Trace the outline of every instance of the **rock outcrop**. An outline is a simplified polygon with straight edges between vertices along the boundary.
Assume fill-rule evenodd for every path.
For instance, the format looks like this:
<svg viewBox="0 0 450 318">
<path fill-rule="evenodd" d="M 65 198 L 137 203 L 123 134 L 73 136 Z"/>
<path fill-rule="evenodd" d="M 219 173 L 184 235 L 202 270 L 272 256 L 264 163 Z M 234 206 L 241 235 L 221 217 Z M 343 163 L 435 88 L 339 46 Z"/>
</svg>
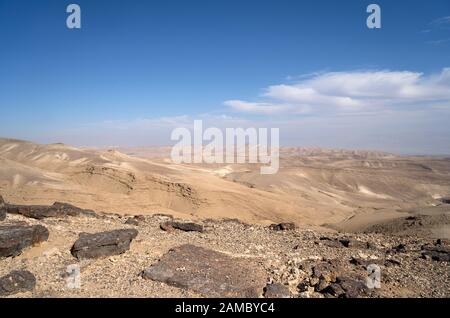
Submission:
<svg viewBox="0 0 450 318">
<path fill-rule="evenodd" d="M 92 234 L 85 233 L 81 233 L 78 240 L 74 244 L 71 250 L 73 256 L 79 259 L 85 259 L 98 258 L 121 254 L 129 250 L 131 242 L 138 235 L 138 231 L 134 229 L 121 229 L 112 231 Z"/>
<path fill-rule="evenodd" d="M 94 212 L 90 210 L 85 210 L 66 203 L 55 202 L 52 206 L 38 205 L 15 205 L 7 204 L 6 207 L 8 213 L 14 214 L 18 214 L 22 215 L 26 217 L 37 219 L 42 219 L 52 217 L 74 216 L 85 215 L 91 216 L 95 216 Z"/>
</svg>

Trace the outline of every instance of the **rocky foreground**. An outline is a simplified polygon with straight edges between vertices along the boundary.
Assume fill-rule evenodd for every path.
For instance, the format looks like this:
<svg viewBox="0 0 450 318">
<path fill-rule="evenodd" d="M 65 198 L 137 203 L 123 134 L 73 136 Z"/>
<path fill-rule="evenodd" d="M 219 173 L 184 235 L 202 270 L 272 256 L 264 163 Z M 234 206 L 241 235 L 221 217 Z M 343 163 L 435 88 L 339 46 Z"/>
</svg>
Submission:
<svg viewBox="0 0 450 318">
<path fill-rule="evenodd" d="M 408 236 L 391 236 L 383 234 L 354 234 L 299 228 L 289 223 L 277 224 L 267 227 L 245 224 L 237 220 L 206 220 L 197 223 L 174 219 L 167 215 L 141 216 L 126 216 L 98 213 L 61 203 L 50 206 L 21 206 L 6 204 L 0 196 L 0 297 L 266 297 L 270 298 L 283 297 L 450 297 L 450 241 L 443 239 L 437 240 Z"/>
</svg>

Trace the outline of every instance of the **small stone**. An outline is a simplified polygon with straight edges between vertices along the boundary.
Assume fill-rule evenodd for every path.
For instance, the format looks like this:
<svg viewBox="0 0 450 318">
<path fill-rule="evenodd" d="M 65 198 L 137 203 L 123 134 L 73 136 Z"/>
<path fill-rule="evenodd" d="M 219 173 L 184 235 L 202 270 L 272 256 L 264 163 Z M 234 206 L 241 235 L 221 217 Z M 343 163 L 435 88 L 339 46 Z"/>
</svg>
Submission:
<svg viewBox="0 0 450 318">
<path fill-rule="evenodd" d="M 368 248 L 368 244 L 364 242 L 355 239 L 349 238 L 343 238 L 338 241 L 345 247 L 348 248 Z"/>
<path fill-rule="evenodd" d="M 435 244 L 435 245 L 446 246 L 450 246 L 450 239 L 437 239 L 436 243 Z"/>
<path fill-rule="evenodd" d="M 125 224 L 130 225 L 138 226 L 139 225 L 139 221 L 137 219 L 133 218 L 128 218 L 126 222 L 125 223 Z"/>
</svg>

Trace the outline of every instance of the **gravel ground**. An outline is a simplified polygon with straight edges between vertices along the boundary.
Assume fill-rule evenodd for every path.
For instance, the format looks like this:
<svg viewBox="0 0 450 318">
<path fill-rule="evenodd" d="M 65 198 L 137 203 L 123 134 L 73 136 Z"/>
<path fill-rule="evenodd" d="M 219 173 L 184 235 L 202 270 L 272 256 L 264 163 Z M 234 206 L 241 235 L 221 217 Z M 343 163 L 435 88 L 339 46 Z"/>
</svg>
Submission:
<svg viewBox="0 0 450 318">
<path fill-rule="evenodd" d="M 376 234 L 350 234 L 322 231 L 303 228 L 287 231 L 275 231 L 266 227 L 244 224 L 236 220 L 204 220 L 205 232 L 162 231 L 159 223 L 167 220 L 167 216 L 148 216 L 136 226 L 124 224 L 128 217 L 115 215 L 81 216 L 36 220 L 17 215 L 8 215 L 1 225 L 25 222 L 30 225 L 39 224 L 45 226 L 51 234 L 48 241 L 27 249 L 17 257 L 0 259 L 0 277 L 14 270 L 30 270 L 36 277 L 37 282 L 35 290 L 8 297 L 201 297 L 206 296 L 158 282 L 143 279 L 140 274 L 145 269 L 159 260 L 169 249 L 184 244 L 192 244 L 225 253 L 234 257 L 252 258 L 255 264 L 266 271 L 268 283 L 280 283 L 288 287 L 292 297 L 325 297 L 310 286 L 305 289 L 300 287 L 301 283 L 309 280 L 311 275 L 308 271 L 308 265 L 330 260 L 339 263 L 339 271 L 364 277 L 368 275 L 364 265 L 355 265 L 353 259 L 379 264 L 381 271 L 381 288 L 372 290 L 365 297 L 450 297 L 450 263 L 421 258 L 421 249 L 423 245 L 436 243 L 430 239 L 407 236 L 402 237 Z M 105 258 L 79 261 L 69 251 L 81 232 L 94 233 L 132 227 L 140 232 L 132 243 L 130 250 L 123 254 Z M 81 272 L 81 288 L 69 288 L 67 284 L 67 267 L 73 264 L 79 265 Z M 327 244 L 341 238 L 351 238 L 362 244 L 355 247 L 346 247 L 341 244 Z M 402 252 L 394 250 L 400 243 L 406 246 Z"/>
</svg>

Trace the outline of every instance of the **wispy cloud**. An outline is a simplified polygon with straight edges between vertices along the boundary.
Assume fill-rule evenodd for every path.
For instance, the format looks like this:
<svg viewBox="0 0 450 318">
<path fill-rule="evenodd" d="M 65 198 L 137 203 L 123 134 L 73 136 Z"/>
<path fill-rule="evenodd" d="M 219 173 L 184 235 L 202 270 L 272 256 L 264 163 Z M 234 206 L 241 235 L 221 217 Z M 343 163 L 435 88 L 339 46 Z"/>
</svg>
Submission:
<svg viewBox="0 0 450 318">
<path fill-rule="evenodd" d="M 254 113 L 270 115 L 270 114 L 286 112 L 292 108 L 290 105 L 279 105 L 268 103 L 249 102 L 238 100 L 229 100 L 224 102 L 225 105 L 228 106 L 237 111 Z"/>
<path fill-rule="evenodd" d="M 367 71 L 345 72 L 333 72 L 317 75 L 294 84 L 282 84 L 269 86 L 258 99 L 266 99 L 258 102 L 239 100 L 229 100 L 224 103 L 236 111 L 259 114 L 296 113 L 317 113 L 358 112 L 377 111 L 389 109 L 399 109 L 403 107 L 410 109 L 431 106 L 437 103 L 450 102 L 450 68 L 444 68 L 441 73 L 426 76 L 422 73 L 407 71 Z"/>
<path fill-rule="evenodd" d="M 450 16 L 447 16 L 443 17 L 433 20 L 430 24 L 433 25 L 439 25 L 450 24 Z"/>
<path fill-rule="evenodd" d="M 450 38 L 446 38 L 448 39 L 441 39 L 437 40 L 427 41 L 428 44 L 436 45 L 440 45 L 445 44 L 450 42 Z"/>
</svg>

